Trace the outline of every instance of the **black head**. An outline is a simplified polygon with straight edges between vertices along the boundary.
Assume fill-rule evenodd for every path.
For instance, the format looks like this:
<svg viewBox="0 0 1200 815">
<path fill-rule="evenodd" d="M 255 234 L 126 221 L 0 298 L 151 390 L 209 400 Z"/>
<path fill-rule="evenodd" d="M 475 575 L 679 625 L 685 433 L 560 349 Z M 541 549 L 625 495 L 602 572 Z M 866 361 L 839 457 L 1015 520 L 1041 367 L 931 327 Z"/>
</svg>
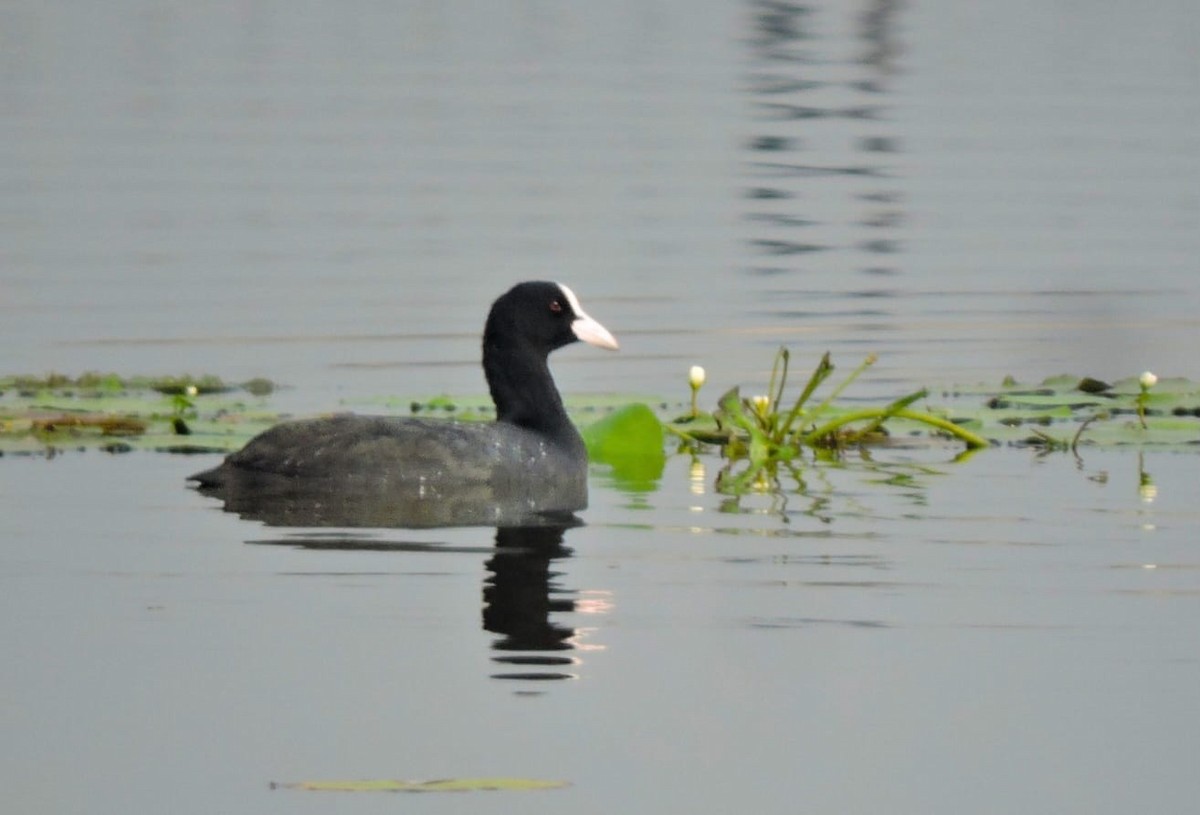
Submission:
<svg viewBox="0 0 1200 815">
<path fill-rule="evenodd" d="M 524 282 L 515 286 L 495 301 L 488 316 L 484 334 L 484 347 L 503 348 L 519 347 L 544 354 L 579 340 L 602 348 L 617 349 L 617 341 L 606 329 L 584 312 L 573 292 L 566 285 L 550 282 Z"/>
<path fill-rule="evenodd" d="M 617 349 L 617 342 L 607 330 L 584 312 L 573 292 L 566 286 L 550 282 L 525 282 L 517 285 L 495 301 L 487 319 L 483 342 L 483 367 L 497 412 L 498 420 L 544 433 L 583 455 L 583 443 L 567 416 L 549 370 L 547 357 L 551 351 L 579 340 L 604 348 Z"/>
</svg>

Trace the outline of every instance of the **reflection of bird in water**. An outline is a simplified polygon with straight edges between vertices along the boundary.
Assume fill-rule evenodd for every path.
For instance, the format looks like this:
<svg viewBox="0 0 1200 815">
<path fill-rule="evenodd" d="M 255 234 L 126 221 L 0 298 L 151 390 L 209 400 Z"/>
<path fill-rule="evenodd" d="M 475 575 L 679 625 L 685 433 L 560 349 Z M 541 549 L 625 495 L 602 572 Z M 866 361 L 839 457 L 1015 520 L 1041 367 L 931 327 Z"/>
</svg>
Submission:
<svg viewBox="0 0 1200 815">
<path fill-rule="evenodd" d="M 554 581 L 561 574 L 550 570 L 551 561 L 571 556 L 572 550 L 563 544 L 565 530 L 581 523 L 575 515 L 562 514 L 552 518 L 544 517 L 545 526 L 497 528 L 494 548 L 449 546 L 433 542 L 394 541 L 337 533 L 300 533 L 283 538 L 253 540 L 253 544 L 321 550 L 391 552 L 493 553 L 485 564 L 489 574 L 483 585 L 483 629 L 501 636 L 492 645 L 499 654 L 493 660 L 511 666 L 523 666 L 518 670 L 495 674 L 495 678 L 540 680 L 573 678 L 575 674 L 563 672 L 560 666 L 577 664 L 577 660 L 569 656 L 548 653 L 572 650 L 577 631 L 572 627 L 555 624 L 550 618 L 551 613 L 576 611 L 573 593 L 560 589 Z"/>
<path fill-rule="evenodd" d="M 501 636 L 492 646 L 505 654 L 495 657 L 496 662 L 524 666 L 525 670 L 498 674 L 496 678 L 539 679 L 569 678 L 572 674 L 544 670 L 549 667 L 574 664 L 575 660 L 565 656 L 552 656 L 547 653 L 571 650 L 575 629 L 551 622 L 550 613 L 575 611 L 575 601 L 552 581 L 561 573 L 550 570 L 551 561 L 570 556 L 571 550 L 562 544 L 565 527 L 499 528 L 496 537 L 496 552 L 485 564 L 491 573 L 484 585 L 483 628 Z M 519 651 L 538 653 L 524 655 L 514 653 Z"/>
</svg>

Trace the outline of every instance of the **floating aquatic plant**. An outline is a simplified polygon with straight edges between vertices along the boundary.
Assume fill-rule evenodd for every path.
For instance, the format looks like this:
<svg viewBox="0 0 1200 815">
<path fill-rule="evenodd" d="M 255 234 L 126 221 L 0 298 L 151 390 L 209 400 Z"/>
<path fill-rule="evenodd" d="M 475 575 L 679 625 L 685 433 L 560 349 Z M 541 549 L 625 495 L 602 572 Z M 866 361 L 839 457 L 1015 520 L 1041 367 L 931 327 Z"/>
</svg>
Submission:
<svg viewBox="0 0 1200 815">
<path fill-rule="evenodd" d="M 937 433 L 958 439 L 970 450 L 988 446 L 988 440 L 944 418 L 910 408 L 913 404 L 929 395 L 923 388 L 883 406 L 848 409 L 836 408 L 836 399 L 878 359 L 871 354 L 819 402 L 812 404 L 815 393 L 836 370 L 828 353 L 824 354 L 795 399 L 785 400 L 790 366 L 790 351 L 781 347 L 775 357 L 766 394 L 744 398 L 736 386 L 719 398 L 716 411 L 706 417 L 695 411 L 666 426 L 671 432 L 690 444 L 719 443 L 730 464 L 718 478 L 718 488 L 730 492 L 763 489 L 773 480 L 779 463 L 790 467 L 805 448 L 817 451 L 837 451 L 856 445 L 883 442 L 889 437 L 884 424 L 895 418 L 927 426 Z M 748 465 L 741 473 L 735 473 L 732 466 L 744 460 Z"/>
<path fill-rule="evenodd" d="M 624 488 L 636 491 L 646 491 L 661 477 L 665 462 L 663 425 L 653 411 L 643 403 L 632 403 L 616 409 L 584 427 L 581 432 L 592 462 L 606 464 L 612 468 L 614 479 Z"/>
<path fill-rule="evenodd" d="M 877 360 L 874 355 L 869 356 L 817 404 L 810 404 L 816 391 L 836 370 L 826 352 L 794 400 L 785 401 L 790 359 L 789 349 L 781 348 L 775 357 L 767 393 L 745 399 L 736 386 L 718 400 L 717 410 L 706 416 L 695 412 L 668 425 L 669 430 L 686 441 L 723 444 L 732 458 L 747 457 L 753 462 L 764 462 L 769 459 L 788 460 L 795 458 L 803 448 L 839 448 L 886 439 L 885 423 L 892 419 L 903 419 L 925 425 L 937 433 L 958 439 L 969 449 L 988 446 L 986 439 L 940 416 L 911 409 L 914 403 L 929 396 L 924 388 L 883 406 L 846 409 L 836 407 L 835 402 L 847 388 Z"/>
<path fill-rule="evenodd" d="M 932 396 L 922 389 L 883 405 L 837 404 L 842 394 L 875 360 L 871 357 L 826 391 L 835 368 L 825 355 L 793 398 L 789 355 L 782 349 L 775 359 L 768 388 L 756 396 L 743 397 L 737 388 L 720 396 L 711 413 L 700 409 L 699 397 L 708 375 L 699 365 L 688 371 L 689 401 L 668 402 L 625 394 L 578 396 L 566 400 L 570 416 L 581 426 L 594 460 L 638 472 L 637 483 L 662 466 L 661 430 L 680 438 L 685 446 L 719 446 L 731 462 L 795 462 L 798 467 L 804 456 L 838 458 L 848 450 L 903 442 L 909 446 L 950 438 L 970 449 L 989 443 L 1031 447 L 1044 453 L 1077 450 L 1083 446 L 1153 445 L 1195 449 L 1200 441 L 1200 382 L 1148 373 L 1111 382 L 1062 374 L 1031 385 L 1007 376 L 1002 383 L 945 386 Z M 53 374 L 46 376 L 0 377 L 0 453 L 46 454 L 80 448 L 182 452 L 215 452 L 239 449 L 251 436 L 288 417 L 269 398 L 277 386 L 265 379 L 231 385 L 215 377 L 126 377 L 113 374 L 87 374 L 71 377 Z M 400 415 L 414 412 L 466 421 L 495 419 L 486 395 L 413 401 L 412 397 L 382 396 L 337 404 L 333 409 Z M 641 407 L 633 413 L 621 410 L 633 402 Z"/>
<path fill-rule="evenodd" d="M 691 417 L 698 417 L 699 411 L 697 402 L 698 394 L 706 379 L 706 373 L 704 368 L 698 365 L 695 365 L 690 368 L 688 381 L 691 392 Z"/>
<path fill-rule="evenodd" d="M 1157 383 L 1158 379 L 1156 375 L 1149 371 L 1144 371 L 1139 378 L 1139 383 L 1140 391 L 1136 399 L 1137 409 L 1139 420 L 1143 429 L 1147 428 L 1146 417 L 1145 413 L 1146 407 L 1146 402 L 1150 391 Z"/>
<path fill-rule="evenodd" d="M 214 376 L 124 377 L 114 374 L 86 373 L 74 378 L 62 375 L 0 377 L 0 453 L 49 453 L 69 449 L 93 447 L 119 453 L 138 448 L 177 452 L 201 452 L 237 449 L 248 436 L 279 420 L 277 414 L 266 415 L 249 404 L 246 397 L 264 398 L 276 388 L 265 378 L 239 384 L 226 383 Z"/>
</svg>

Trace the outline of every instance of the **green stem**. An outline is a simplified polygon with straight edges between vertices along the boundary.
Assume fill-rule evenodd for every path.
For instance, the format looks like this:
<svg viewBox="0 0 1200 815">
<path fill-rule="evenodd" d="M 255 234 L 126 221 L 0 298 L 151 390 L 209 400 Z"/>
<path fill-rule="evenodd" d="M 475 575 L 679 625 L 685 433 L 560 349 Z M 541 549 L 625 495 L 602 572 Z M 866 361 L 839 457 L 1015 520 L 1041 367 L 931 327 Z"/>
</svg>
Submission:
<svg viewBox="0 0 1200 815">
<path fill-rule="evenodd" d="M 935 427 L 952 435 L 964 442 L 968 448 L 973 449 L 985 448 L 991 445 L 988 440 L 970 431 L 955 423 L 934 415 L 906 409 L 901 409 L 894 414 L 898 417 L 920 422 Z"/>
<path fill-rule="evenodd" d="M 786 384 L 790 357 L 790 353 L 786 347 L 781 347 L 777 353 L 772 369 L 768 393 L 770 401 L 770 411 L 773 415 L 778 413 L 783 391 Z"/>
<path fill-rule="evenodd" d="M 808 382 L 781 425 L 779 425 L 784 434 L 789 433 L 795 420 L 812 394 L 828 376 L 832 374 L 834 367 L 830 360 L 830 354 L 826 351 L 817 367 L 813 372 Z"/>
<path fill-rule="evenodd" d="M 838 398 L 844 390 L 868 368 L 876 362 L 877 358 L 874 354 L 869 354 L 857 368 L 853 371 L 815 408 L 811 412 L 810 416 L 816 416 L 820 414 L 830 406 L 836 398 Z M 832 371 L 832 365 L 829 370 Z"/>
<path fill-rule="evenodd" d="M 986 447 L 990 444 L 986 439 L 952 422 L 933 415 L 903 408 L 891 411 L 890 415 L 926 424 L 948 433 L 963 441 L 967 447 L 973 449 Z M 800 443 L 809 446 L 815 445 L 818 440 L 853 422 L 869 420 L 889 419 L 888 408 L 873 408 L 852 412 L 839 417 L 800 437 Z"/>
<path fill-rule="evenodd" d="M 873 420 L 846 441 L 853 443 L 870 433 L 875 431 L 888 419 L 895 415 L 899 411 L 908 407 L 913 403 L 928 396 L 928 389 L 923 389 L 901 398 L 886 406 L 878 417 Z"/>
<path fill-rule="evenodd" d="M 695 442 L 696 440 L 692 435 L 675 427 L 669 422 L 661 422 L 664 430 L 677 436 L 682 439 Z"/>
</svg>

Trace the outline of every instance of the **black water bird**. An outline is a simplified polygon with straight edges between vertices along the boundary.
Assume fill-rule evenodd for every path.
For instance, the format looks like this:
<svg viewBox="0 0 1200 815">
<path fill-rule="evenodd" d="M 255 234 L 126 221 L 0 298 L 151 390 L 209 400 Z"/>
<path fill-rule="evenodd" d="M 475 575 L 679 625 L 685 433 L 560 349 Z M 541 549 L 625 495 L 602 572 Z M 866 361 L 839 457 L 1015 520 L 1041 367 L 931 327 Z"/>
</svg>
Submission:
<svg viewBox="0 0 1200 815">
<path fill-rule="evenodd" d="M 225 498 L 226 509 L 287 526 L 291 512 L 300 511 L 297 525 L 440 525 L 446 523 L 502 523 L 529 512 L 573 511 L 586 505 L 587 453 L 582 439 L 567 415 L 547 362 L 551 351 L 577 341 L 615 350 L 619 345 L 610 332 L 584 312 L 575 294 L 565 284 L 526 281 L 513 287 L 493 303 L 483 334 L 483 368 L 497 413 L 494 423 L 471 423 L 419 418 L 343 415 L 282 423 L 260 434 L 218 466 L 191 476 L 203 492 Z"/>
</svg>

